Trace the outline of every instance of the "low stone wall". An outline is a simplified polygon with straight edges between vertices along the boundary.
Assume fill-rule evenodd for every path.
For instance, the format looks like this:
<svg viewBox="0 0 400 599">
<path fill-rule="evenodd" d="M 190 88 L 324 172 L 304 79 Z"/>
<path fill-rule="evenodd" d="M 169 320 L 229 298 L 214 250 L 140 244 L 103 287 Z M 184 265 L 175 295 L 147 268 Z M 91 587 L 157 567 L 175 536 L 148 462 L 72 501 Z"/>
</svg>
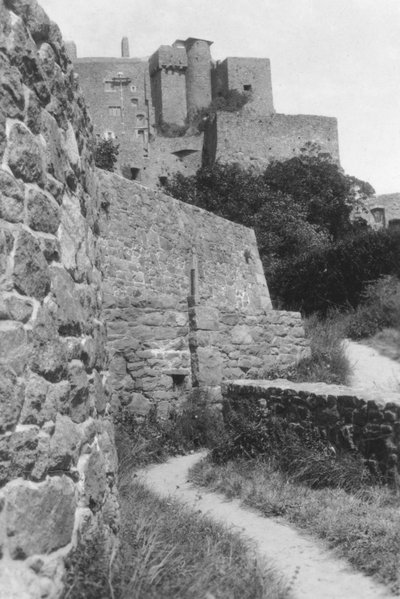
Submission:
<svg viewBox="0 0 400 599">
<path fill-rule="evenodd" d="M 265 418 L 276 416 L 296 424 L 311 423 L 326 434 L 330 442 L 338 449 L 348 451 L 357 451 L 366 459 L 372 468 L 377 468 L 390 479 L 400 472 L 400 394 L 390 394 L 386 402 L 380 397 L 375 400 L 356 397 L 352 389 L 344 386 L 327 385 L 323 383 L 293 383 L 285 380 L 265 381 L 249 381 L 233 381 L 225 384 L 222 389 L 226 410 L 232 410 L 250 419 L 256 408 L 263 408 Z"/>
<path fill-rule="evenodd" d="M 309 354 L 309 343 L 305 337 L 300 313 L 271 310 L 251 314 L 241 311 L 227 311 L 197 304 L 193 298 L 189 298 L 190 346 L 193 361 L 197 373 L 193 373 L 194 385 L 211 386 L 219 385 L 222 381 L 250 377 L 260 378 L 270 369 L 276 366 L 292 365 Z"/>
</svg>

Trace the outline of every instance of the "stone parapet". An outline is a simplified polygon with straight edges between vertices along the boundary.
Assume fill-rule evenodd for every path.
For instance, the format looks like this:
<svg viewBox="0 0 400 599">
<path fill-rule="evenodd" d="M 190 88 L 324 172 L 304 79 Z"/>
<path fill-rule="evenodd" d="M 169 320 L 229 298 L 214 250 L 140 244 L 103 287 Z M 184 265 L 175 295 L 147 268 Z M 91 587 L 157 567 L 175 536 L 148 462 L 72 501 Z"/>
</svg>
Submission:
<svg viewBox="0 0 400 599">
<path fill-rule="evenodd" d="M 390 480 L 395 479 L 400 470 L 400 394 L 379 395 L 375 400 L 356 395 L 354 389 L 343 386 L 327 385 L 323 383 L 295 383 L 281 379 L 270 381 L 229 381 L 223 384 L 222 391 L 226 413 L 232 411 L 251 420 L 256 411 L 259 418 L 261 406 L 264 418 L 278 417 L 299 426 L 310 423 L 324 433 L 335 448 L 340 451 L 357 452 L 363 456 L 372 469 L 377 469 Z"/>
</svg>

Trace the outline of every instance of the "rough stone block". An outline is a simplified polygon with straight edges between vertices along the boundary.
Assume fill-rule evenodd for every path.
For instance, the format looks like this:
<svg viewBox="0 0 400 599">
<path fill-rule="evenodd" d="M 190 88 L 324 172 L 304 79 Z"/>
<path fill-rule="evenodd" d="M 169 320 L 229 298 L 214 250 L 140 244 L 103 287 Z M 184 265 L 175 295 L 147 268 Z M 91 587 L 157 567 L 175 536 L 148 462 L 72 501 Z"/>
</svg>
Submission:
<svg viewBox="0 0 400 599">
<path fill-rule="evenodd" d="M 12 66 L 8 66 L 5 61 L 0 59 L 0 110 L 8 117 L 14 119 L 19 119 L 23 118 L 24 104 L 24 93 L 22 84 L 21 75 L 17 68 Z"/>
<path fill-rule="evenodd" d="M 194 386 L 217 386 L 221 383 L 222 375 L 222 359 L 219 352 L 212 348 L 208 348 L 198 347 L 197 352 L 198 368 L 197 372 L 193 373 L 194 382 L 198 384 Z"/>
<path fill-rule="evenodd" d="M 60 130 L 56 120 L 47 110 L 41 110 L 42 129 L 42 133 L 46 143 L 45 159 L 48 171 L 55 179 L 64 184 L 66 179 L 66 174 L 69 167 L 67 160 L 62 148 L 62 138 Z"/>
<path fill-rule="evenodd" d="M 72 360 L 68 367 L 68 379 L 71 386 L 70 395 L 70 413 L 71 417 L 74 422 L 83 422 L 89 414 L 90 405 L 88 405 L 89 391 L 89 380 L 83 364 L 80 360 Z"/>
<path fill-rule="evenodd" d="M 78 290 L 72 278 L 62 267 L 53 266 L 49 269 L 51 281 L 51 290 L 57 304 L 56 318 L 59 332 L 64 335 L 79 335 L 82 331 L 86 315 L 81 304 Z"/>
<path fill-rule="evenodd" d="M 32 301 L 21 297 L 15 294 L 11 294 L 0 298 L 0 319 L 10 320 L 14 320 L 25 323 L 29 321 L 33 311 L 33 306 Z"/>
<path fill-rule="evenodd" d="M 127 410 L 131 413 L 138 416 L 146 416 L 149 412 L 151 408 L 151 402 L 140 393 L 132 392 L 130 396 L 130 401 L 126 407 Z"/>
<path fill-rule="evenodd" d="M 72 422 L 69 417 L 58 414 L 56 418 L 55 430 L 50 442 L 49 470 L 60 471 L 58 470 L 68 471 L 77 461 L 81 440 L 81 436 L 78 425 Z"/>
<path fill-rule="evenodd" d="M 15 372 L 3 364 L 0 364 L 0 434 L 15 427 L 18 421 L 23 403 L 24 395 L 24 391 L 23 387 L 18 381 Z"/>
<path fill-rule="evenodd" d="M 10 459 L 11 457 L 10 470 L 11 476 L 15 478 L 19 476 L 27 477 L 33 469 L 37 460 L 38 454 L 39 432 L 39 428 L 35 426 L 26 426 L 12 433 L 9 443 Z"/>
<path fill-rule="evenodd" d="M 24 125 L 18 123 L 13 125 L 10 133 L 8 147 L 8 164 L 15 176 L 26 182 L 33 182 L 43 186 L 45 182 L 44 160 L 43 149 L 41 144 Z"/>
<path fill-rule="evenodd" d="M 42 129 L 42 122 L 41 107 L 38 99 L 35 93 L 31 90 L 29 90 L 26 101 L 27 105 L 26 110 L 25 123 L 32 133 L 37 134 L 41 133 Z"/>
<path fill-rule="evenodd" d="M 21 416 L 21 424 L 36 424 L 40 425 L 47 421 L 55 418 L 56 413 L 56 409 L 54 406 L 52 410 L 44 410 L 49 384 L 47 381 L 34 373 L 30 373 L 29 377 L 26 383 L 25 392 L 25 400 Z"/>
<path fill-rule="evenodd" d="M 190 326 L 196 330 L 200 330 L 219 331 L 219 311 L 215 308 L 210 307 L 206 306 L 198 306 L 189 310 Z"/>
<path fill-rule="evenodd" d="M 12 234 L 8 230 L 0 229 L 0 283 L 2 283 L 2 287 L 6 289 L 7 282 L 7 278 L 9 270 L 10 264 L 9 258 L 13 248 L 14 242 L 14 238 Z"/>
<path fill-rule="evenodd" d="M 44 299 L 48 292 L 50 287 L 50 277 L 47 263 L 42 253 L 38 242 L 31 234 L 24 230 L 18 232 L 15 246 L 13 278 L 16 289 L 21 293 L 25 295 L 30 295 L 40 300 Z"/>
<path fill-rule="evenodd" d="M 30 348 L 27 333 L 22 323 L 11 321 L 0 321 L 0 359 L 4 364 L 8 364 L 16 373 L 18 376 L 22 374 L 28 362 L 30 355 Z"/>
<path fill-rule="evenodd" d="M 27 199 L 27 223 L 33 230 L 56 234 L 60 221 L 59 207 L 55 200 L 43 192 L 33 188 L 28 190 Z"/>
<path fill-rule="evenodd" d="M 74 484 L 67 476 L 49 478 L 43 483 L 36 484 L 31 482 L 18 480 L 11 483 L 6 492 L 6 529 L 11 556 L 15 559 L 21 559 L 34 554 L 48 553 L 66 545 L 71 539 L 73 528 L 76 503 Z"/>
<path fill-rule="evenodd" d="M 253 343 L 253 339 L 250 332 L 250 328 L 246 325 L 235 325 L 230 332 L 231 342 L 236 345 L 247 345 Z"/>
<path fill-rule="evenodd" d="M 100 508 L 107 488 L 106 465 L 102 454 L 95 448 L 90 455 L 86 465 L 84 474 L 85 486 L 85 496 L 87 504 L 93 511 L 98 511 Z"/>
<path fill-rule="evenodd" d="M 53 318 L 45 308 L 39 310 L 37 319 L 34 324 L 32 338 L 33 346 L 30 364 L 32 370 L 37 373 L 42 375 L 48 380 L 52 382 L 58 382 L 65 374 L 67 364 L 66 363 L 67 359 L 65 349 L 60 339 Z"/>
<path fill-rule="evenodd" d="M 0 218 L 14 223 L 23 221 L 24 203 L 23 187 L 8 173 L 6 171 L 0 170 Z"/>
</svg>

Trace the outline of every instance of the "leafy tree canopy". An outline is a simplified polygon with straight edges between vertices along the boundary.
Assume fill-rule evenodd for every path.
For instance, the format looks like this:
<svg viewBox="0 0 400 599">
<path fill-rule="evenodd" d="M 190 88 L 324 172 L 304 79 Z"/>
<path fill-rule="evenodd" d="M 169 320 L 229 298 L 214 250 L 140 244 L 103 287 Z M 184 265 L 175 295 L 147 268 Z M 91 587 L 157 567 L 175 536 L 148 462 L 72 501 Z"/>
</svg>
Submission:
<svg viewBox="0 0 400 599">
<path fill-rule="evenodd" d="M 95 152 L 95 163 L 97 167 L 105 170 L 113 172 L 116 161 L 117 162 L 119 150 L 119 146 L 111 139 L 100 139 L 96 141 Z"/>
<path fill-rule="evenodd" d="M 202 167 L 194 176 L 188 177 L 178 174 L 164 184 L 166 192 L 183 201 L 198 206 L 230 220 L 254 228 L 262 261 L 272 290 L 278 289 L 274 282 L 276 276 L 282 277 L 282 269 L 289 268 L 293 260 L 311 253 L 326 251 L 341 239 L 345 239 L 369 227 L 363 221 L 355 222 L 350 218 L 351 212 L 368 196 L 375 192 L 369 184 L 347 175 L 329 156 L 316 151 L 316 146 L 306 147 L 302 155 L 283 162 L 273 161 L 263 173 L 244 169 L 238 164 L 216 164 L 212 167 Z"/>
</svg>

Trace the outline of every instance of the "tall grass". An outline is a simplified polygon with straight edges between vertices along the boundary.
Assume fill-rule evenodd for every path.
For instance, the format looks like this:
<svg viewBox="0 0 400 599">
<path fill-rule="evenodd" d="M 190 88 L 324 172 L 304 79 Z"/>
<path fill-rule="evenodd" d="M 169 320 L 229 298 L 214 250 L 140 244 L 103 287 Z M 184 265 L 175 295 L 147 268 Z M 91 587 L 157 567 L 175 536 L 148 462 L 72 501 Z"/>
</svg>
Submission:
<svg viewBox="0 0 400 599">
<path fill-rule="evenodd" d="M 384 276 L 368 285 L 363 293 L 362 300 L 358 307 L 353 311 L 348 314 L 344 321 L 346 334 L 353 339 L 360 339 L 372 336 L 386 328 L 392 328 L 400 330 L 400 280 L 395 276 Z"/>
<path fill-rule="evenodd" d="M 127 472 L 122 475 L 120 487 L 122 518 L 122 534 L 117 573 L 118 583 L 118 599 L 207 599 L 284 599 L 289 596 L 288 587 L 273 571 L 257 561 L 244 540 L 239 536 L 230 532 L 223 526 L 170 500 L 160 499 L 132 478 L 132 474 Z"/>
<path fill-rule="evenodd" d="M 267 517 L 279 516 L 321 538 L 340 556 L 347 558 L 356 568 L 388 585 L 394 593 L 400 593 L 400 497 L 399 493 L 386 487 L 364 487 L 353 493 L 349 493 L 340 488 L 326 488 L 314 490 L 307 485 L 296 483 L 289 474 L 274 469 L 271 463 L 254 460 L 234 460 L 222 465 L 215 465 L 208 460 L 204 460 L 193 468 L 189 476 L 191 481 L 212 491 L 223 492 L 228 498 L 239 497 L 243 503 L 259 510 Z"/>
<path fill-rule="evenodd" d="M 310 343 L 311 355 L 303 359 L 293 366 L 289 367 L 276 367 L 263 371 L 260 377 L 269 379 L 278 378 L 286 378 L 291 381 L 302 382 L 324 382 L 330 384 L 347 384 L 351 371 L 351 367 L 345 352 L 343 342 L 345 334 L 345 323 L 339 313 L 333 312 L 323 319 L 316 314 L 304 319 L 305 334 Z"/>
</svg>

